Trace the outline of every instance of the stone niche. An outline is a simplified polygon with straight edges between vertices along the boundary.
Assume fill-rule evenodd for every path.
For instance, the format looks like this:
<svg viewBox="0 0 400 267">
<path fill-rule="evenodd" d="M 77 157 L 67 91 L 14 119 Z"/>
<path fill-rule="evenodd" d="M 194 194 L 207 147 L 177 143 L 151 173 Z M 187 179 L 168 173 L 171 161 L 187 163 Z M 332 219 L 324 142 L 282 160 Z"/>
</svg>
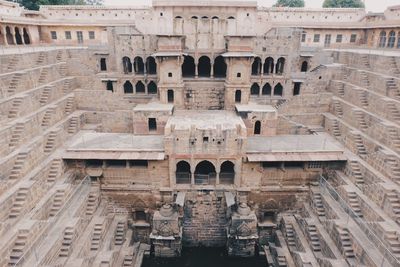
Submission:
<svg viewBox="0 0 400 267">
<path fill-rule="evenodd" d="M 258 239 L 257 222 L 257 218 L 255 212 L 251 210 L 246 203 L 240 203 L 236 211 L 232 213 L 230 223 L 228 227 L 228 242 L 227 240 L 228 254 L 230 256 L 247 257 L 251 257 L 255 255 L 255 246 Z"/>
<path fill-rule="evenodd" d="M 165 204 L 159 209 L 161 210 L 155 212 L 153 218 L 153 229 L 150 235 L 151 242 L 154 248 L 154 253 L 156 257 L 179 257 L 181 254 L 182 246 L 181 242 L 182 238 L 182 230 L 181 223 L 179 219 L 179 213 L 173 206 L 169 204 Z"/>
</svg>

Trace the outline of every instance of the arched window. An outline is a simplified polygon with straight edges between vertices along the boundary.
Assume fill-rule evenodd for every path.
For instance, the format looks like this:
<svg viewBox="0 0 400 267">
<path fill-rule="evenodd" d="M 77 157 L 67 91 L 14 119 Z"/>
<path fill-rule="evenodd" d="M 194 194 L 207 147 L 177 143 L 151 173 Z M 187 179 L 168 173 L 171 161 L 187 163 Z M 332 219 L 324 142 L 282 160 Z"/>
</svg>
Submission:
<svg viewBox="0 0 400 267">
<path fill-rule="evenodd" d="M 155 60 L 154 57 L 148 57 L 146 61 L 146 65 L 147 73 L 151 75 L 157 74 L 157 65 Z"/>
<path fill-rule="evenodd" d="M 380 33 L 379 42 L 379 47 L 385 47 L 386 45 L 386 37 L 387 39 L 386 33 L 385 31 L 381 31 Z"/>
<path fill-rule="evenodd" d="M 214 20 L 218 20 L 220 18 L 217 16 L 213 16 L 212 19 Z"/>
<path fill-rule="evenodd" d="M 191 170 L 190 165 L 188 162 L 184 161 L 181 161 L 177 163 L 176 168 L 176 183 L 179 184 L 190 184 L 191 182 Z"/>
<path fill-rule="evenodd" d="M 136 90 L 136 94 L 141 94 L 145 93 L 145 84 L 144 86 L 143 82 L 139 81 L 136 84 L 135 88 Z"/>
<path fill-rule="evenodd" d="M 124 84 L 124 93 L 127 94 L 133 94 L 133 86 L 131 82 L 130 81 L 126 81 Z"/>
<path fill-rule="evenodd" d="M 15 27 L 15 34 L 16 44 L 21 45 L 23 44 L 22 37 L 21 35 L 18 27 Z"/>
<path fill-rule="evenodd" d="M 283 88 L 281 84 L 279 82 L 274 88 L 274 96 L 282 96 L 283 94 Z"/>
<path fill-rule="evenodd" d="M 278 59 L 276 66 L 276 74 L 280 75 L 283 74 L 284 70 L 285 60 L 286 59 L 282 57 Z"/>
<path fill-rule="evenodd" d="M 180 16 L 176 16 L 175 19 L 182 19 L 182 17 Z"/>
<path fill-rule="evenodd" d="M 196 16 L 192 16 L 191 19 L 197 20 L 199 18 Z"/>
<path fill-rule="evenodd" d="M 126 57 L 123 57 L 122 61 L 123 67 L 123 71 L 125 74 L 132 73 L 132 66 L 130 58 L 125 56 Z"/>
<path fill-rule="evenodd" d="M 257 83 L 253 83 L 253 85 L 251 87 L 251 95 L 259 95 L 260 91 L 260 87 Z"/>
<path fill-rule="evenodd" d="M 261 133 L 261 123 L 260 121 L 256 121 L 254 125 L 254 135 L 260 135 Z"/>
<path fill-rule="evenodd" d="M 210 77 L 211 73 L 211 63 L 210 58 L 206 56 L 203 56 L 199 58 L 198 69 L 198 73 L 199 77 Z"/>
<path fill-rule="evenodd" d="M 235 103 L 241 103 L 241 90 L 236 90 L 235 95 Z"/>
<path fill-rule="evenodd" d="M 223 57 L 221 56 L 219 56 L 215 58 L 214 63 L 214 76 L 217 77 L 221 78 L 226 77 L 227 67 L 227 66 Z"/>
<path fill-rule="evenodd" d="M 234 20 L 236 18 L 232 16 L 231 16 L 227 18 L 229 19 L 227 20 Z"/>
<path fill-rule="evenodd" d="M 8 25 L 6 28 L 6 36 L 7 42 L 9 45 L 13 45 L 14 44 L 14 40 L 13 36 L 11 32 L 11 29 Z"/>
<path fill-rule="evenodd" d="M 262 68 L 261 58 L 257 57 L 256 57 L 252 65 L 252 75 L 260 75 L 261 73 L 261 66 Z"/>
<path fill-rule="evenodd" d="M 26 44 L 30 44 L 30 38 L 28 33 L 26 29 L 27 28 L 23 28 L 23 35 L 24 43 Z"/>
<path fill-rule="evenodd" d="M 204 19 L 208 19 L 208 17 L 207 16 L 203 16 L 200 18 Z"/>
<path fill-rule="evenodd" d="M 264 65 L 264 74 L 272 74 L 274 71 L 274 59 L 270 57 L 266 58 Z"/>
<path fill-rule="evenodd" d="M 100 61 L 100 70 L 102 71 L 106 71 L 107 69 L 106 58 L 101 58 Z"/>
<path fill-rule="evenodd" d="M 233 163 L 230 161 L 226 161 L 222 163 L 220 170 L 219 179 L 220 177 L 220 183 L 223 184 L 234 184 L 235 174 L 234 167 L 234 163 Z"/>
<path fill-rule="evenodd" d="M 211 184 L 215 183 L 216 176 L 216 172 L 215 167 L 211 162 L 207 161 L 201 161 L 196 167 L 194 175 L 195 177 L 195 184 Z"/>
<path fill-rule="evenodd" d="M 307 72 L 308 68 L 308 62 L 307 61 L 303 61 L 302 65 L 301 66 L 301 72 Z"/>
<path fill-rule="evenodd" d="M 148 94 L 157 94 L 157 89 L 158 91 L 156 83 L 153 81 L 152 81 L 148 84 L 147 88 L 148 86 Z"/>
<path fill-rule="evenodd" d="M 185 77 L 194 77 L 195 75 L 195 62 L 193 57 L 189 56 L 185 56 L 184 59 L 184 61 L 182 65 L 182 76 Z"/>
<path fill-rule="evenodd" d="M 387 45 L 389 48 L 393 48 L 395 44 L 396 40 L 396 35 L 395 31 L 391 31 L 389 34 L 388 43 Z"/>
<path fill-rule="evenodd" d="M 262 95 L 271 95 L 272 88 L 270 84 L 268 83 L 267 83 L 263 86 L 262 91 Z"/>
<path fill-rule="evenodd" d="M 134 60 L 134 68 L 135 74 L 144 74 L 144 63 L 142 58 L 140 57 L 135 57 Z"/>
<path fill-rule="evenodd" d="M 171 89 L 170 88 L 167 92 L 167 99 L 168 103 L 174 103 L 174 91 Z"/>
<path fill-rule="evenodd" d="M 399 30 L 397 37 L 397 48 L 400 48 L 400 32 Z"/>
</svg>

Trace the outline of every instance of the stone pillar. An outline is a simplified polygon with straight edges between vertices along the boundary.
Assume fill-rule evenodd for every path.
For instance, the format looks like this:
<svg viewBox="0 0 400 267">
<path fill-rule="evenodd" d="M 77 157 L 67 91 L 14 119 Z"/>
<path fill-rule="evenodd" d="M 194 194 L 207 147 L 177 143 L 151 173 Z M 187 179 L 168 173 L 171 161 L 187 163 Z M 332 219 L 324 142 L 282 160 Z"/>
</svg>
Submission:
<svg viewBox="0 0 400 267">
<path fill-rule="evenodd" d="M 261 72 L 260 76 L 263 76 L 264 74 L 264 65 L 262 61 L 261 64 Z"/>
<path fill-rule="evenodd" d="M 2 26 L 0 26 L 0 30 L 2 34 L 3 40 L 3 44 L 4 46 L 8 46 L 8 44 L 6 34 L 6 28 Z"/>
<path fill-rule="evenodd" d="M 254 211 L 251 210 L 246 203 L 240 203 L 236 211 L 232 213 L 230 223 L 228 227 L 228 239 L 227 243 L 228 253 L 229 256 L 250 257 L 255 256 L 255 246 L 258 239 L 257 224 L 257 218 Z"/>
<path fill-rule="evenodd" d="M 14 45 L 17 45 L 17 43 L 15 31 L 15 27 L 11 27 L 11 29 L 10 27 L 11 33 L 13 37 Z"/>
<path fill-rule="evenodd" d="M 195 78 L 198 78 L 198 64 L 199 63 L 195 62 Z"/>
<path fill-rule="evenodd" d="M 182 238 L 182 228 L 181 223 L 179 219 L 179 214 L 177 210 L 173 206 L 169 204 L 164 204 L 160 210 L 155 212 L 153 218 L 153 227 L 152 232 L 150 235 L 151 242 L 154 247 L 154 252 L 156 257 L 177 257 L 181 255 L 182 246 L 181 242 Z"/>
<path fill-rule="evenodd" d="M 214 65 L 212 62 L 211 67 L 210 77 L 213 78 L 214 78 Z"/>
</svg>

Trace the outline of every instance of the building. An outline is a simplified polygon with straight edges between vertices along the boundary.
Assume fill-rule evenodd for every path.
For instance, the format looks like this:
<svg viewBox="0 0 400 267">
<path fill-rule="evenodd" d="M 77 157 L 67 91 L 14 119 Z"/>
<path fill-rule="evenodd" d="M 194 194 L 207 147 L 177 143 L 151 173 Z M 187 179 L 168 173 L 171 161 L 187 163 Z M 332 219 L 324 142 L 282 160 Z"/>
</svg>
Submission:
<svg viewBox="0 0 400 267">
<path fill-rule="evenodd" d="M 228 256 L 261 257 L 270 266 L 400 266 L 400 260 L 400 136 L 400 6 L 389 7 L 383 14 L 368 14 L 362 9 L 324 9 L 264 8 L 248 1 L 154 1 L 151 7 L 43 6 L 36 12 L 26 10 L 13 3 L 0 0 L 0 212 L 2 220 L 0 231 L 0 266 L 141 266 L 143 257 L 150 254 L 156 257 L 179 257 L 185 247 L 225 247 Z"/>
</svg>

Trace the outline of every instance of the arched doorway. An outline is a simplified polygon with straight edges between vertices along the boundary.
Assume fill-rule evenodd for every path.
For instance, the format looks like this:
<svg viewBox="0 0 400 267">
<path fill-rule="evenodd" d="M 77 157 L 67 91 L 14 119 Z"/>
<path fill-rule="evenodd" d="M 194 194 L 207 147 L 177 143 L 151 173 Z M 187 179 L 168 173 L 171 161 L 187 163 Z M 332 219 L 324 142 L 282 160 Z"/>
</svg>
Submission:
<svg viewBox="0 0 400 267">
<path fill-rule="evenodd" d="M 190 184 L 191 182 L 191 170 L 190 165 L 188 162 L 184 161 L 179 161 L 176 166 L 176 184 Z"/>
<path fill-rule="evenodd" d="M 131 59 L 128 57 L 126 56 L 122 58 L 123 70 L 123 71 L 125 74 L 132 73 L 132 66 Z"/>
<path fill-rule="evenodd" d="M 148 94 L 157 94 L 158 89 L 156 83 L 153 81 L 151 81 L 147 86 L 148 90 Z"/>
<path fill-rule="evenodd" d="M 264 65 L 264 74 L 268 75 L 269 74 L 273 74 L 274 70 L 274 59 L 271 57 L 267 57 L 269 58 L 266 58 Z"/>
<path fill-rule="evenodd" d="M 23 28 L 23 35 L 24 43 L 26 44 L 30 44 L 30 38 L 28 33 L 26 29 L 27 28 Z"/>
<path fill-rule="evenodd" d="M 251 85 L 251 89 L 250 91 L 251 95 L 258 96 L 260 92 L 260 87 L 257 83 L 253 83 L 252 87 Z"/>
<path fill-rule="evenodd" d="M 235 174 L 234 167 L 234 163 L 233 163 L 230 161 L 226 161 L 222 163 L 220 170 L 219 178 L 220 180 L 220 184 L 234 184 Z"/>
<path fill-rule="evenodd" d="M 174 91 L 171 89 L 170 88 L 167 92 L 167 99 L 168 103 L 174 103 Z"/>
<path fill-rule="evenodd" d="M 241 103 L 241 90 L 236 90 L 235 95 L 235 103 Z"/>
<path fill-rule="evenodd" d="M 215 184 L 216 174 L 216 170 L 214 165 L 210 162 L 205 160 L 205 161 L 200 162 L 196 167 L 194 175 L 195 177 L 195 184 Z"/>
<path fill-rule="evenodd" d="M 254 135 L 260 135 L 261 133 L 261 123 L 260 121 L 256 121 L 254 127 Z"/>
<path fill-rule="evenodd" d="M 145 92 L 145 86 L 142 81 L 138 81 L 136 84 L 135 88 L 136 90 L 136 94 L 144 94 Z"/>
<path fill-rule="evenodd" d="M 13 36 L 11 32 L 11 29 L 8 25 L 6 28 L 6 36 L 7 42 L 9 45 L 13 45 L 14 44 L 14 40 Z"/>
<path fill-rule="evenodd" d="M 214 63 L 214 77 L 221 78 L 222 78 L 226 77 L 227 67 L 227 66 L 223 57 L 221 56 L 219 56 L 215 58 Z"/>
<path fill-rule="evenodd" d="M 276 66 L 276 74 L 281 75 L 282 75 L 284 71 L 285 60 L 286 59 L 282 57 L 278 59 Z"/>
<path fill-rule="evenodd" d="M 148 57 L 146 61 L 146 65 L 147 73 L 151 75 L 153 75 L 157 74 L 157 65 L 155 60 L 154 57 Z"/>
<path fill-rule="evenodd" d="M 198 76 L 201 77 L 210 77 L 211 73 L 211 63 L 210 58 L 206 56 L 203 56 L 199 58 L 198 69 Z"/>
<path fill-rule="evenodd" d="M 135 57 L 134 60 L 134 68 L 135 74 L 144 74 L 144 63 L 142 58 L 140 57 Z"/>
<path fill-rule="evenodd" d="M 256 57 L 252 65 L 252 75 L 253 75 L 257 76 L 261 74 L 261 66 L 262 68 L 261 58 L 257 57 Z"/>
<path fill-rule="evenodd" d="M 124 93 L 127 94 L 133 94 L 133 86 L 131 82 L 130 81 L 126 81 L 124 84 Z"/>
<path fill-rule="evenodd" d="M 189 56 L 185 56 L 184 59 L 184 61 L 182 65 L 182 76 L 185 77 L 194 77 L 195 75 L 195 62 L 193 57 Z"/>
<path fill-rule="evenodd" d="M 21 45 L 23 44 L 22 37 L 20 31 L 18 27 L 15 27 L 15 37 L 17 45 Z"/>
<path fill-rule="evenodd" d="M 271 93 L 272 89 L 270 84 L 268 83 L 266 83 L 263 87 L 262 91 L 262 95 L 271 95 Z"/>
<path fill-rule="evenodd" d="M 283 94 L 283 88 L 281 84 L 279 83 L 275 86 L 274 91 L 274 96 L 282 96 Z"/>
<path fill-rule="evenodd" d="M 301 67 L 301 72 L 307 72 L 308 68 L 308 62 L 307 61 L 303 61 Z"/>
</svg>

